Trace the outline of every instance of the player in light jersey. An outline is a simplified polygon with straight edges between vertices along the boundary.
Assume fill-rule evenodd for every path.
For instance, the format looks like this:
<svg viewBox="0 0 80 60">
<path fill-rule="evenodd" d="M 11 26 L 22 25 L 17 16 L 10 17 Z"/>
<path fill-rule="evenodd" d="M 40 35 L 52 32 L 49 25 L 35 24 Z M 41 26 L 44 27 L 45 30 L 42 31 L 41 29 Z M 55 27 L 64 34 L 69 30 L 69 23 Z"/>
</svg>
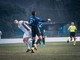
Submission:
<svg viewBox="0 0 80 60">
<path fill-rule="evenodd" d="M 22 30 L 24 33 L 23 37 L 23 41 L 27 47 L 28 48 L 26 52 L 27 52 L 31 51 L 32 45 L 32 41 L 29 40 L 30 37 L 31 39 L 31 27 L 30 29 L 28 21 L 22 21 L 14 20 L 14 23 L 19 26 L 17 27 Z"/>
</svg>

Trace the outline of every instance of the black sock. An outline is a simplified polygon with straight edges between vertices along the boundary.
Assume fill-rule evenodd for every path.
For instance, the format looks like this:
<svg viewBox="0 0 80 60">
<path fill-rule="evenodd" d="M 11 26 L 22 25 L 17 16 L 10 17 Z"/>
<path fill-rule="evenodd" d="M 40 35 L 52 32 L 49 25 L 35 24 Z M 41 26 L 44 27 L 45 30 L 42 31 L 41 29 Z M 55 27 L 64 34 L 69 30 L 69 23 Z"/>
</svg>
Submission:
<svg viewBox="0 0 80 60">
<path fill-rule="evenodd" d="M 41 46 L 41 41 L 43 40 L 39 39 L 39 43 Z"/>
<path fill-rule="evenodd" d="M 39 42 L 39 38 L 36 43 L 37 45 Z"/>
<path fill-rule="evenodd" d="M 35 41 L 36 40 L 32 40 L 32 47 L 34 47 Z"/>
<path fill-rule="evenodd" d="M 45 44 L 45 38 L 43 38 L 43 44 Z"/>
</svg>

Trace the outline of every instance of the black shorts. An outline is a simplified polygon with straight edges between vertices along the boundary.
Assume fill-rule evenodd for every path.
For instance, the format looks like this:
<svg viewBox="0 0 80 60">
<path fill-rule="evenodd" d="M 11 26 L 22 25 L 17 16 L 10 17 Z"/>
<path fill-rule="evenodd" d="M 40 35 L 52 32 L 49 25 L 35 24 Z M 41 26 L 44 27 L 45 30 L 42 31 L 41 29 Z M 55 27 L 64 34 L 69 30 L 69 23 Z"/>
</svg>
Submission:
<svg viewBox="0 0 80 60">
<path fill-rule="evenodd" d="M 70 37 L 75 37 L 75 32 L 70 32 Z"/>
<path fill-rule="evenodd" d="M 32 31 L 32 37 L 36 37 L 36 35 L 39 36 L 41 35 L 39 30 L 38 27 L 31 26 L 33 27 L 31 27 Z"/>
</svg>

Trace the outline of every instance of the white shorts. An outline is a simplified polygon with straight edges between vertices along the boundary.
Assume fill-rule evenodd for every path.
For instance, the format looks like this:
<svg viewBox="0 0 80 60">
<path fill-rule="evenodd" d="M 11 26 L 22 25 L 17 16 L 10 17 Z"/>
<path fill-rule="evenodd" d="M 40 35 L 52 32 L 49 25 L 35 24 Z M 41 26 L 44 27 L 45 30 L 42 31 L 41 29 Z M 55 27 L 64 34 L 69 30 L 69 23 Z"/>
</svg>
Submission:
<svg viewBox="0 0 80 60">
<path fill-rule="evenodd" d="M 32 35 L 31 36 L 31 32 L 27 31 L 26 31 L 23 36 L 23 38 L 29 37 L 30 39 Z"/>
</svg>

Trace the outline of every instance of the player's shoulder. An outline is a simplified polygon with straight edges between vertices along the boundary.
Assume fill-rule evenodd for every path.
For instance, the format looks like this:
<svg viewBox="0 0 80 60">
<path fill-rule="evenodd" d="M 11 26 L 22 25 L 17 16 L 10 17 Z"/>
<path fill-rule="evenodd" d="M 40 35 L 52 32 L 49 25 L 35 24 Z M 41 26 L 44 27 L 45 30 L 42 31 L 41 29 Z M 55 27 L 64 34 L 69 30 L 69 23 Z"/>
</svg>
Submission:
<svg viewBox="0 0 80 60">
<path fill-rule="evenodd" d="M 30 18 L 34 17 L 32 16 L 28 17 Z"/>
<path fill-rule="evenodd" d="M 74 27 L 76 28 L 75 24 Z"/>
<path fill-rule="evenodd" d="M 71 24 L 69 27 L 73 27 Z"/>
<path fill-rule="evenodd" d="M 35 18 L 39 19 L 41 18 L 37 17 Z"/>
<path fill-rule="evenodd" d="M 33 16 L 30 16 L 29 19 L 33 19 Z"/>
<path fill-rule="evenodd" d="M 19 24 L 24 22 L 21 20 L 20 19 Z"/>
</svg>

